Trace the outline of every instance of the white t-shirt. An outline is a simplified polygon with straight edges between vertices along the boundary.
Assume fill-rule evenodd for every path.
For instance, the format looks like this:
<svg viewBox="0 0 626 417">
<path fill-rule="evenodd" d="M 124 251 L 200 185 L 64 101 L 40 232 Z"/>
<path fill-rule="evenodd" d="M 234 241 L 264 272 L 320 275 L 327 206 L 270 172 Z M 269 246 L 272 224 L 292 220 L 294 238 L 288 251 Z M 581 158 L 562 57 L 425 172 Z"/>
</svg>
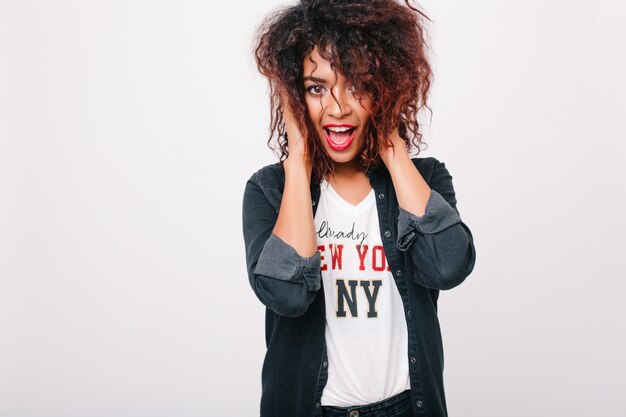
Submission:
<svg viewBox="0 0 626 417">
<path fill-rule="evenodd" d="M 315 225 L 318 248 L 322 256 L 321 268 L 326 308 L 326 325 L 325 336 L 328 358 L 328 380 L 321 398 L 321 405 L 343 407 L 367 404 L 384 400 L 410 388 L 408 357 L 408 335 L 403 303 L 386 259 L 382 243 L 374 190 L 361 202 L 355 206 L 343 199 L 324 179 L 321 184 L 321 195 L 315 217 Z"/>
</svg>

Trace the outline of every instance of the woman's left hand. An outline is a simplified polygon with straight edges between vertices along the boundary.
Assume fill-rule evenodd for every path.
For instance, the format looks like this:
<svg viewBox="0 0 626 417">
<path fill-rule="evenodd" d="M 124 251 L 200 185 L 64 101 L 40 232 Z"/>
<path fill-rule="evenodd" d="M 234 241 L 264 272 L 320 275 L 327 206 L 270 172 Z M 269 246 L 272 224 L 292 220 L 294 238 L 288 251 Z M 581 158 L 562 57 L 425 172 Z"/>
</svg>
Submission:
<svg viewBox="0 0 626 417">
<path fill-rule="evenodd" d="M 388 138 L 392 145 L 387 147 L 382 143 L 379 153 L 391 176 L 397 199 L 400 207 L 416 216 L 423 216 L 431 194 L 431 189 L 428 183 L 423 178 L 416 165 L 409 154 L 406 143 L 400 136 L 396 127 Z"/>
<path fill-rule="evenodd" d="M 406 143 L 400 136 L 397 127 L 392 132 L 388 139 L 393 143 L 393 147 L 387 147 L 382 143 L 379 151 L 381 158 L 385 164 L 389 169 L 394 162 L 397 158 L 407 157 L 408 153 Z"/>
</svg>

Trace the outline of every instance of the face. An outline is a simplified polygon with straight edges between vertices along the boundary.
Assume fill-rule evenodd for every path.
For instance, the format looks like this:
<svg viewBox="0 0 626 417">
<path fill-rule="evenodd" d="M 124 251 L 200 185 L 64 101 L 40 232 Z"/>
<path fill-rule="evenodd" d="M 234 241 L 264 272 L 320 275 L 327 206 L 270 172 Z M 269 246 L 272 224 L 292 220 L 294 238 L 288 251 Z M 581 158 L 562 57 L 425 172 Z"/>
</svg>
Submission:
<svg viewBox="0 0 626 417">
<path fill-rule="evenodd" d="M 336 78 L 330 63 L 319 55 L 317 47 L 304 60 L 304 78 L 305 99 L 308 115 L 317 132 L 320 141 L 335 164 L 356 166 L 358 155 L 364 142 L 371 111 L 371 100 L 365 95 L 355 95 L 354 87 L 338 72 Z"/>
</svg>

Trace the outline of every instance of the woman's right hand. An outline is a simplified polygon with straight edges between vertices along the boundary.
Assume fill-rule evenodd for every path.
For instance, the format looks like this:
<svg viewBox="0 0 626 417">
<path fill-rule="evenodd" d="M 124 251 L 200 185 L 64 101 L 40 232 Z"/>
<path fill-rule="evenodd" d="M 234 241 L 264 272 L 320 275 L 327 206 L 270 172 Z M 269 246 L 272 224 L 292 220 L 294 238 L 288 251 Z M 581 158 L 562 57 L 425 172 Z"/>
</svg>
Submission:
<svg viewBox="0 0 626 417">
<path fill-rule="evenodd" d="M 282 162 L 285 174 L 285 181 L 280 209 L 272 232 L 286 243 L 294 248 L 301 257 L 310 257 L 316 253 L 317 247 L 315 232 L 312 199 L 310 188 L 312 174 L 311 163 L 306 147 L 306 136 L 300 132 L 286 95 L 281 94 L 280 98 L 283 111 L 283 117 L 287 134 L 289 156 Z"/>
<path fill-rule="evenodd" d="M 284 119 L 287 136 L 289 156 L 285 162 L 290 161 L 289 164 L 295 161 L 298 164 L 303 163 L 307 169 L 310 177 L 311 169 L 311 165 L 306 145 L 307 141 L 306 137 L 299 128 L 291 107 L 289 103 L 287 95 L 284 93 L 280 95 L 281 103 L 283 110 L 283 119 Z"/>
</svg>

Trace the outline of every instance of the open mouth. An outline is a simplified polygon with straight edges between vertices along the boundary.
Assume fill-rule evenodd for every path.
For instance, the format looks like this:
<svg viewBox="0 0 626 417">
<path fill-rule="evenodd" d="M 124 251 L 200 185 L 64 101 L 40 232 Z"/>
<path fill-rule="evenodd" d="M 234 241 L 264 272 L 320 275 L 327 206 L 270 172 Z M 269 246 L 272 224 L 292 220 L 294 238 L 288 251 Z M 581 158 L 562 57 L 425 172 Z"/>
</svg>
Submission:
<svg viewBox="0 0 626 417">
<path fill-rule="evenodd" d="M 332 130 L 328 128 L 324 128 L 325 136 L 328 143 L 330 147 L 334 150 L 338 151 L 343 150 L 348 148 L 354 139 L 356 132 L 357 128 L 348 128 L 341 131 Z"/>
</svg>

